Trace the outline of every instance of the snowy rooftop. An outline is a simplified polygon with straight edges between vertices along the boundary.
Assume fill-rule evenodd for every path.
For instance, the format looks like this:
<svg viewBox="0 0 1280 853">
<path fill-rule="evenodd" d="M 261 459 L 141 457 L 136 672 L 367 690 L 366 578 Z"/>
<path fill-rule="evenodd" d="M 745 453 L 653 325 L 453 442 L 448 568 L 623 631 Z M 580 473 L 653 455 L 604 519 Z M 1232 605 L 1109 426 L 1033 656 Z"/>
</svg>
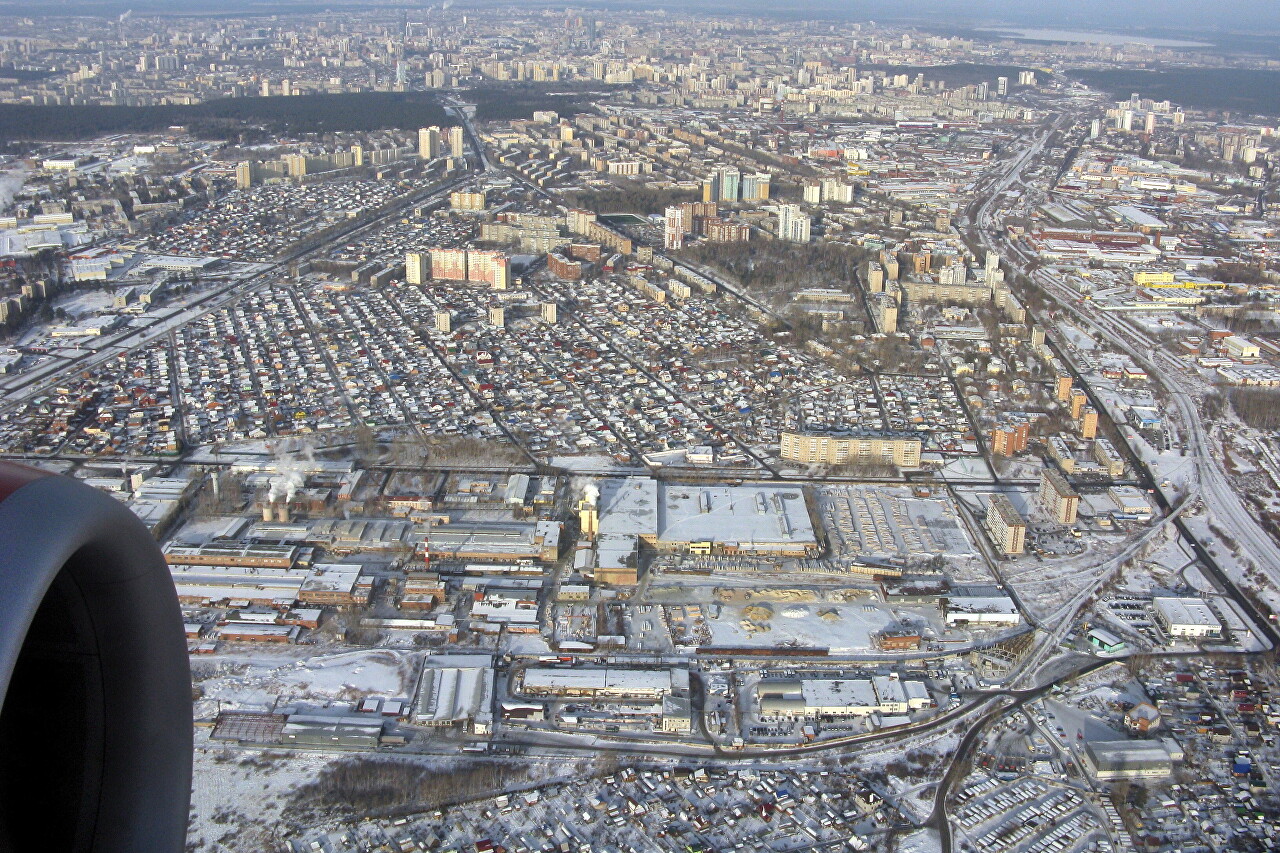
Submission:
<svg viewBox="0 0 1280 853">
<path fill-rule="evenodd" d="M 662 669 L 583 668 L 561 669 L 547 669 L 531 667 L 524 672 L 524 685 L 526 689 L 544 692 L 579 691 L 602 691 L 640 695 L 656 695 L 683 688 L 678 682 L 677 671 Z"/>
<path fill-rule="evenodd" d="M 679 484 L 668 485 L 638 477 L 603 484 L 600 503 L 600 534 L 626 534 L 657 537 L 661 542 L 676 543 L 708 541 L 749 545 L 776 544 L 790 546 L 817 543 L 803 491 L 797 486 L 752 485 L 748 486 L 703 486 Z"/>
<path fill-rule="evenodd" d="M 1162 613 L 1170 625 L 1221 628 L 1221 623 L 1209 607 L 1201 598 L 1156 597 L 1152 600 L 1154 607 Z"/>
</svg>

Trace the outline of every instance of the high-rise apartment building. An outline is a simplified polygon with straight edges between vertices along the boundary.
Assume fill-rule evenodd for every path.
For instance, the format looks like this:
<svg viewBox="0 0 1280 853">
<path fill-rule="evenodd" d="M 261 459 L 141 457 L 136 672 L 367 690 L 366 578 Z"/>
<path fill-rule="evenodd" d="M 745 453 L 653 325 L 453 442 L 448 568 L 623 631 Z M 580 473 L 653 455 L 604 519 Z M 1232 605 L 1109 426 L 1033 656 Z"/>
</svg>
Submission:
<svg viewBox="0 0 1280 853">
<path fill-rule="evenodd" d="M 1081 389 L 1073 388 L 1070 392 L 1069 399 L 1070 413 L 1073 420 L 1079 419 L 1088 399 L 1086 394 Z"/>
<path fill-rule="evenodd" d="M 1080 497 L 1061 474 L 1050 468 L 1045 468 L 1042 473 L 1041 483 L 1036 497 L 1050 518 L 1057 523 L 1066 525 L 1073 524 L 1076 520 Z"/>
<path fill-rule="evenodd" d="M 668 250 L 678 250 L 682 248 L 685 235 L 687 231 L 683 206 L 674 205 L 666 208 L 665 215 L 664 238 L 664 247 Z"/>
<path fill-rule="evenodd" d="M 510 260 L 503 252 L 471 250 L 467 254 L 467 281 L 486 283 L 490 285 L 496 290 L 507 290 L 510 283 Z"/>
<path fill-rule="evenodd" d="M 1006 556 L 1013 556 L 1024 552 L 1027 523 L 1005 494 L 995 493 L 989 500 L 983 526 L 996 547 Z"/>
<path fill-rule="evenodd" d="M 743 201 L 761 201 L 770 199 L 771 175 L 765 172 L 743 175 L 741 187 L 741 197 Z"/>
<path fill-rule="evenodd" d="M 806 243 L 810 241 L 811 221 L 798 204 L 785 204 L 778 206 L 778 228 L 777 235 L 780 240 L 801 243 Z"/>
<path fill-rule="evenodd" d="M 1065 373 L 1059 373 L 1056 377 L 1056 389 L 1055 398 L 1060 402 L 1067 402 L 1071 399 L 1071 395 L 1073 390 L 1073 380 L 1072 375 Z"/>
<path fill-rule="evenodd" d="M 1099 417 L 1097 410 L 1089 406 L 1087 406 L 1082 409 L 1080 417 L 1080 433 L 1082 438 L 1088 440 L 1096 438 L 1098 429 Z"/>
<path fill-rule="evenodd" d="M 441 156 L 441 132 L 439 127 L 433 126 L 418 129 L 418 154 L 421 159 L 432 160 Z"/>
<path fill-rule="evenodd" d="M 721 166 L 716 168 L 703 184 L 703 202 L 737 202 L 741 197 L 742 176 L 740 171 L 734 167 Z"/>
<path fill-rule="evenodd" d="M 468 281 L 468 264 L 467 251 L 463 249 L 431 249 L 429 253 L 430 261 L 430 278 L 439 280 L 458 281 Z"/>
<path fill-rule="evenodd" d="M 411 252 L 406 254 L 406 282 L 410 284 L 422 284 L 427 282 L 431 279 L 430 257 L 428 253 Z"/>
<path fill-rule="evenodd" d="M 1025 451 L 1028 447 L 1030 431 L 1030 425 L 1025 421 L 1001 423 L 994 428 L 991 435 L 991 447 L 993 455 L 1009 457 Z"/>
</svg>

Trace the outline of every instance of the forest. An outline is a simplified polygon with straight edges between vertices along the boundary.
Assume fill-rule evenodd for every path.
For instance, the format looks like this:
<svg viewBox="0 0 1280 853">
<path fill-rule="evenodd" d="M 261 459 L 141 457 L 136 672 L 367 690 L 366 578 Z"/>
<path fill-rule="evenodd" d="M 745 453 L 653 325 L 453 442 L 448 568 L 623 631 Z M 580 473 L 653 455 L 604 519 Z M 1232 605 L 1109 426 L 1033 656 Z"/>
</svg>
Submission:
<svg viewBox="0 0 1280 853">
<path fill-rule="evenodd" d="M 1280 389 L 1233 388 L 1228 391 L 1228 398 L 1232 407 L 1240 418 L 1251 427 L 1262 430 L 1273 430 L 1280 429 Z"/>
<path fill-rule="evenodd" d="M 1237 111 L 1251 114 L 1280 115 L 1280 71 L 1237 68 L 1172 68 L 1161 70 L 1120 69 L 1072 69 L 1069 74 L 1091 87 L 1109 92 L 1117 98 L 1126 98 L 1134 92 L 1155 100 L 1170 100 L 1187 107 Z"/>
<path fill-rule="evenodd" d="M 423 93 L 350 93 L 283 97 L 252 97 L 219 99 L 192 105 L 114 106 L 0 104 L 0 138 L 60 140 L 86 139 L 109 133 L 143 133 L 161 131 L 173 126 L 185 126 L 195 137 L 245 139 L 242 131 L 251 127 L 274 133 L 369 131 L 385 128 L 411 128 L 452 123 L 434 95 Z"/>
<path fill-rule="evenodd" d="M 663 213 L 668 206 L 701 200 L 701 192 L 693 190 L 667 189 L 654 189 L 636 185 L 632 185 L 604 191 L 565 191 L 560 194 L 567 206 L 591 210 L 601 214 L 620 213 L 632 213 L 643 215 Z"/>
<path fill-rule="evenodd" d="M 410 130 L 426 126 L 456 124 L 440 105 L 437 95 L 430 92 L 361 92 L 291 96 L 222 98 L 191 105 L 117 106 L 0 104 L 0 140 L 80 140 L 113 133 L 150 133 L 180 125 L 199 138 L 232 140 L 245 143 L 264 140 L 275 134 L 362 132 L 393 128 Z M 467 91 L 462 95 L 477 106 L 476 117 L 479 121 L 529 118 L 535 110 L 578 111 L 580 101 L 591 100 L 586 92 L 549 93 L 544 85 L 492 85 Z"/>
<path fill-rule="evenodd" d="M 788 303 L 790 293 L 803 288 L 820 287 L 851 290 L 859 268 L 868 258 L 868 252 L 857 247 L 833 243 L 815 244 L 796 244 L 773 240 L 758 240 L 752 242 L 732 244 L 701 244 L 685 249 L 685 256 L 728 273 L 754 291 L 760 291 L 771 296 L 780 306 Z"/>
</svg>

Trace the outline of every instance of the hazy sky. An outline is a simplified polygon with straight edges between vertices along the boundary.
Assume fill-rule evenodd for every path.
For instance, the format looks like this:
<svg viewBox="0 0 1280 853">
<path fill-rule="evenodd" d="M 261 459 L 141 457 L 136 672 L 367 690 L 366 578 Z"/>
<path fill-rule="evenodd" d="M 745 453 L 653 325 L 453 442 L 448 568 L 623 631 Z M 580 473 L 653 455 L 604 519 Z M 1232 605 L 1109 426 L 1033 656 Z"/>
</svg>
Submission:
<svg viewBox="0 0 1280 853">
<path fill-rule="evenodd" d="M 455 0 L 454 7 L 509 5 L 545 7 L 639 7 L 689 11 L 771 13 L 797 17 L 841 17 L 855 20 L 916 21 L 923 24 L 972 26 L 1005 24 L 1029 27 L 1100 27 L 1141 31 L 1198 30 L 1261 35 L 1265 32 L 1280 32 L 1280 0 L 798 0 L 779 2 L 775 0 L 568 0 Z M 15 0 L 0 0 L 0 11 L 115 15 L 130 7 L 141 13 L 196 11 L 286 13 L 302 5 L 310 9 L 358 7 L 364 4 L 350 0 L 303 0 L 299 2 L 263 0 L 46 0 L 35 5 Z M 384 3 L 376 0 L 367 7 L 422 9 L 433 2 Z"/>
</svg>

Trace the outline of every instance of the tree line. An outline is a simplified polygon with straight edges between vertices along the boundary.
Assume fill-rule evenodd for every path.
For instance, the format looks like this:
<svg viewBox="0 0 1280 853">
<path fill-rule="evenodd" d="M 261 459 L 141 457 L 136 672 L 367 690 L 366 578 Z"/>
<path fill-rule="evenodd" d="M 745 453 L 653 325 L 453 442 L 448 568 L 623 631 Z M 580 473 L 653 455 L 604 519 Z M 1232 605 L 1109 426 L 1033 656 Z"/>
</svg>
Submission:
<svg viewBox="0 0 1280 853">
<path fill-rule="evenodd" d="M 11 140 L 70 140 L 91 138 L 110 133 L 160 131 L 172 126 L 185 126 L 195 137 L 247 141 L 244 131 L 305 133 L 316 132 L 364 132 L 388 128 L 415 128 L 424 126 L 454 124 L 432 93 L 393 93 L 369 92 L 307 95 L 287 97 L 250 97 L 224 98 L 191 105 L 161 105 L 139 106 L 0 104 L 0 138 Z"/>
<path fill-rule="evenodd" d="M 1240 418 L 1251 427 L 1262 430 L 1273 430 L 1280 429 L 1280 390 L 1238 387 L 1228 390 L 1228 398 L 1232 407 Z"/>
</svg>

